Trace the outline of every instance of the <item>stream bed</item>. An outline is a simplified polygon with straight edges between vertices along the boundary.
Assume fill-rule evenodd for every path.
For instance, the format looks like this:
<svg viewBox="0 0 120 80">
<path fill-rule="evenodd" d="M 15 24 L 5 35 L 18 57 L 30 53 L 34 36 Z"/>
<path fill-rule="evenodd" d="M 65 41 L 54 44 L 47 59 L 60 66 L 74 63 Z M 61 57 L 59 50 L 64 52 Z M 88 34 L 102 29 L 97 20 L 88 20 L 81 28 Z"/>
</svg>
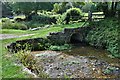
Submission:
<svg viewBox="0 0 120 80">
<path fill-rule="evenodd" d="M 73 48 L 71 50 L 59 51 L 48 51 L 50 50 L 42 51 L 36 51 L 32 52 L 37 59 L 38 63 L 37 64 L 39 68 L 39 65 L 43 67 L 42 72 L 43 72 L 48 75 L 49 75 L 50 78 L 63 78 L 67 77 L 72 78 L 120 78 L 120 59 L 114 58 L 112 58 L 108 56 L 108 52 L 102 49 L 98 49 L 88 46 L 77 44 L 78 45 L 73 45 Z"/>
</svg>

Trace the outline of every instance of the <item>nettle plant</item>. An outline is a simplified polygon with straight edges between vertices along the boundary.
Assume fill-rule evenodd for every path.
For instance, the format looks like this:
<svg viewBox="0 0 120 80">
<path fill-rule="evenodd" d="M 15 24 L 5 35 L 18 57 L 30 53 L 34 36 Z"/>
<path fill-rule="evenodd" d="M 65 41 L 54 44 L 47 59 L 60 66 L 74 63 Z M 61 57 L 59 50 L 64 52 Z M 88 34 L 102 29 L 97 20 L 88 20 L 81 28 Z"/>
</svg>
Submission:
<svg viewBox="0 0 120 80">
<path fill-rule="evenodd" d="M 18 61 L 28 68 L 31 69 L 33 69 L 35 64 L 36 64 L 36 60 L 35 57 L 31 54 L 30 45 L 26 44 L 24 44 L 25 48 L 24 49 L 20 49 L 19 52 L 18 50 L 16 54 L 15 52 L 15 55 Z"/>
<path fill-rule="evenodd" d="M 43 72 L 43 67 L 42 66 L 38 64 L 37 58 L 31 53 L 30 45 L 28 44 L 23 45 L 25 46 L 25 48 L 18 51 L 17 52 L 16 54 L 15 52 L 15 56 L 17 60 L 21 63 L 27 68 L 31 70 L 33 72 L 39 76 L 37 77 L 45 78 L 50 77 L 48 75 Z"/>
</svg>

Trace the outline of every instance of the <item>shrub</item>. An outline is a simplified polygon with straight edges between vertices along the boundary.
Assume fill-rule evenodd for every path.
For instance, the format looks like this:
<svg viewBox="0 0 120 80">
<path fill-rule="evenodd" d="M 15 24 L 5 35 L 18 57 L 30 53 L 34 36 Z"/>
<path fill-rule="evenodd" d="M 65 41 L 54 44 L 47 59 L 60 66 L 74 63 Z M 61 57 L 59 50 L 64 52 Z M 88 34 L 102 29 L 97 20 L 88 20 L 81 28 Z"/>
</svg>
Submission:
<svg viewBox="0 0 120 80">
<path fill-rule="evenodd" d="M 61 25 L 61 24 L 65 24 L 64 18 L 65 20 L 65 14 L 61 14 L 63 15 L 59 15 L 59 16 L 55 18 L 57 19 L 56 24 Z"/>
<path fill-rule="evenodd" d="M 26 30 L 27 28 L 27 26 L 25 24 L 19 23 L 18 22 L 12 23 L 12 20 L 11 22 L 8 18 L 6 21 L 5 19 L 3 23 L 2 21 L 2 29 L 15 29 Z"/>
<path fill-rule="evenodd" d="M 118 21 L 114 19 L 105 19 L 107 20 L 100 21 L 95 23 L 95 22 L 90 25 L 93 26 L 97 26 L 95 27 L 91 30 L 88 32 L 86 39 L 86 41 L 88 41 L 90 45 L 94 45 L 93 46 L 106 48 L 110 53 L 116 57 L 120 57 L 119 46 L 118 42 L 119 42 L 118 36 L 119 38 L 118 33 L 119 35 L 118 30 L 119 27 L 118 26 L 120 25 Z"/>
<path fill-rule="evenodd" d="M 15 22 L 14 24 L 13 22 L 14 29 L 27 30 L 28 29 L 26 25 L 24 24 Z"/>
<path fill-rule="evenodd" d="M 29 28 L 27 29 L 39 27 L 43 27 L 45 24 L 37 22 L 38 21 L 32 21 L 34 20 L 27 22 L 21 22 L 24 24 Z"/>
<path fill-rule="evenodd" d="M 56 21 L 56 15 L 49 15 L 39 14 L 41 15 L 36 15 L 31 18 L 33 19 L 31 20 L 36 21 L 43 24 L 49 24 L 56 23 L 57 19 Z"/>
<path fill-rule="evenodd" d="M 70 45 L 66 44 L 62 45 L 52 45 L 48 48 L 51 50 L 59 51 L 66 50 L 71 48 Z"/>
<path fill-rule="evenodd" d="M 80 9 L 78 8 L 71 8 L 67 10 L 65 14 L 65 20 L 67 25 L 70 21 L 76 21 L 80 19 L 81 19 L 82 15 L 82 13 Z"/>
<path fill-rule="evenodd" d="M 92 11 L 93 12 L 97 11 L 97 8 L 94 3 L 89 3 L 85 4 L 82 8 L 82 11 L 85 12 Z"/>
<path fill-rule="evenodd" d="M 34 66 L 36 62 L 35 58 L 34 57 L 30 52 L 31 51 L 25 50 L 20 50 L 20 51 L 15 54 L 15 55 L 20 62 L 25 66 L 30 69 L 32 69 Z"/>
<path fill-rule="evenodd" d="M 18 61 L 24 65 L 26 67 L 36 74 L 40 77 L 42 78 L 46 78 L 49 77 L 47 74 L 43 72 L 43 66 L 38 64 L 40 62 L 38 62 L 36 57 L 32 54 L 30 48 L 29 50 L 30 45 L 28 44 L 23 45 L 26 47 L 24 49 L 20 48 L 22 49 L 20 50 L 16 53 L 14 54 L 17 60 Z M 39 59 L 39 61 L 40 61 L 40 60 Z"/>
<path fill-rule="evenodd" d="M 2 18 L 2 22 L 5 22 L 9 20 L 9 18 Z"/>
<path fill-rule="evenodd" d="M 56 3 L 55 2 L 54 7 L 52 11 L 58 14 L 62 14 L 68 9 L 72 7 L 68 5 L 70 4 L 66 4 L 66 2 L 62 2 L 64 3 Z"/>
</svg>

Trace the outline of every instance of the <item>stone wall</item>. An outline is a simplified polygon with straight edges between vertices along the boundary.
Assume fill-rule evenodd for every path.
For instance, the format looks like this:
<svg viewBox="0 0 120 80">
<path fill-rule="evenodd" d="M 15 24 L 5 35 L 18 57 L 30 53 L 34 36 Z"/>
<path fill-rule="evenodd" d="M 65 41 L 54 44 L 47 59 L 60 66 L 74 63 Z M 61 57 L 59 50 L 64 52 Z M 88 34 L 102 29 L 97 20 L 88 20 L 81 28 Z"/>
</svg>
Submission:
<svg viewBox="0 0 120 80">
<path fill-rule="evenodd" d="M 40 50 L 40 47 L 39 46 L 41 42 L 41 45 L 45 45 L 43 44 L 48 42 L 48 40 L 47 39 L 41 38 L 34 38 L 32 39 L 19 40 L 17 41 L 9 44 L 5 47 L 10 51 L 8 52 L 15 52 L 15 53 L 20 50 L 23 49 L 27 48 L 26 47 L 34 51 Z"/>
</svg>

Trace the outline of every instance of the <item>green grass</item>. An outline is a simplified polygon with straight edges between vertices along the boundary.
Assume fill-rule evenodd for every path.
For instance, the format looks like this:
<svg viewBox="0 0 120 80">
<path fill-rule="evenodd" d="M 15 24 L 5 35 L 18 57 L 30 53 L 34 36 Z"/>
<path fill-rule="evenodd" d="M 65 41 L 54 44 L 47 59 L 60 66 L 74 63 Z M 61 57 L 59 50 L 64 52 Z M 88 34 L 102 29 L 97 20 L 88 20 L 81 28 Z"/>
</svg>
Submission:
<svg viewBox="0 0 120 80">
<path fill-rule="evenodd" d="M 2 29 L 2 33 L 5 34 L 13 34 L 17 35 L 30 34 L 34 34 L 36 35 L 32 35 L 25 38 L 32 38 L 43 37 L 47 35 L 48 35 L 48 33 L 52 32 L 56 32 L 61 31 L 65 28 L 78 28 L 79 27 L 84 23 L 82 22 L 78 23 L 71 24 L 63 25 L 53 25 L 49 28 L 44 29 L 44 28 L 40 30 L 33 31 L 27 30 L 22 30 L 8 29 Z"/>
<path fill-rule="evenodd" d="M 24 34 L 28 33 L 24 30 L 20 30 L 10 29 L 2 29 L 2 33 L 5 34 L 16 34 L 17 35 Z"/>
<path fill-rule="evenodd" d="M 0 58 L 2 58 L 2 60 L 0 60 L 0 63 L 2 63 L 2 67 L 0 65 L 0 69 L 2 68 L 2 70 L 1 69 L 0 71 L 2 71 L 2 76 L 4 78 L 16 78 L 14 77 L 20 78 L 24 78 L 26 77 L 25 72 L 24 74 L 21 70 L 21 69 L 20 65 L 19 67 L 14 65 L 15 60 L 13 56 L 10 57 L 9 54 L 10 54 L 5 48 L 6 45 L 17 40 L 27 39 L 30 38 L 45 37 L 50 33 L 48 32 L 56 32 L 61 31 L 65 28 L 75 28 L 80 27 L 80 25 L 84 24 L 82 23 L 73 23 L 75 24 L 61 25 L 55 25 L 49 28 L 47 28 L 35 31 L 25 30 L 20 30 L 8 29 L 4 29 L 1 31 L 0 32 L 2 32 L 4 34 L 14 34 L 18 35 L 29 34 L 35 34 L 35 35 L 18 38 L 15 38 L 2 40 L 1 45 L 3 46 L 0 46 L 1 51 L 0 52 L 1 52 L 0 55 L 1 55 Z"/>
<path fill-rule="evenodd" d="M 2 41 L 0 41 L 0 77 L 2 74 Z M 0 79 L 1 80 L 1 76 Z"/>
<path fill-rule="evenodd" d="M 10 40 L 10 38 L 7 42 L 6 39 L 4 42 L 3 40 L 1 46 L 2 44 L 1 48 L 2 46 L 1 50 L 2 50 L 0 54 L 1 55 L 3 56 L 1 57 L 0 58 L 2 58 L 2 62 L 1 60 L 0 63 L 2 63 L 2 78 L 14 78 L 12 77 L 16 78 L 14 77 L 20 78 L 21 77 L 25 77 L 25 72 L 24 74 L 21 70 L 21 67 L 15 66 L 14 63 L 14 58 L 10 56 L 6 49 L 5 50 L 5 45 L 8 43 L 13 41 L 13 39 Z M 14 38 L 14 40 L 15 40 L 15 39 Z M 0 71 L 1 71 L 1 70 L 0 69 Z"/>
</svg>

